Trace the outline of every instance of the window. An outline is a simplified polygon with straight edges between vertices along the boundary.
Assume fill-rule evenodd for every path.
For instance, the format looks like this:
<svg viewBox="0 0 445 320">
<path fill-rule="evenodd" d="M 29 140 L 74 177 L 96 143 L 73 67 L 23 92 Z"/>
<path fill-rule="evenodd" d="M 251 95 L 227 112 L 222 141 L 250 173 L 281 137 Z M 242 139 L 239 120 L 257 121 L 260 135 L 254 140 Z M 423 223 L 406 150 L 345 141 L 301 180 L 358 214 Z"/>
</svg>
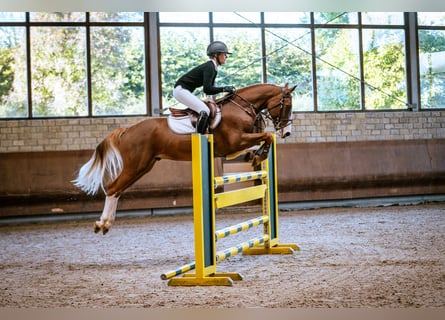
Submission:
<svg viewBox="0 0 445 320">
<path fill-rule="evenodd" d="M 159 22 L 162 23 L 195 23 L 193 24 L 200 23 L 208 23 L 209 21 L 209 14 L 206 12 L 160 12 L 159 14 L 158 12 Z"/>
<path fill-rule="evenodd" d="M 140 27 L 114 26 L 100 26 L 96 27 L 91 27 L 91 79 L 92 115 L 134 115 L 146 113 L 144 53 L 144 29 Z"/>
<path fill-rule="evenodd" d="M 17 26 L 0 26 L 0 118 L 5 118 L 28 117 L 28 99 L 27 75 L 26 50 L 26 31 L 25 27 Z M 3 19 L 9 18 L 4 16 Z"/>
<path fill-rule="evenodd" d="M 35 22 L 78 22 L 85 21 L 85 13 L 81 12 L 57 12 L 53 13 L 39 12 L 30 12 L 30 21 Z"/>
<path fill-rule="evenodd" d="M 445 13 L 433 13 L 418 13 L 418 19 L 419 29 L 418 33 L 419 39 L 419 64 L 421 100 L 421 106 L 423 109 L 434 108 L 445 108 Z"/>
<path fill-rule="evenodd" d="M 358 22 L 358 18 L 357 13 L 351 12 L 353 13 L 343 12 L 315 12 L 314 15 L 314 23 L 317 24 L 322 25 L 331 24 L 357 24 Z"/>
<path fill-rule="evenodd" d="M 266 34 L 267 77 L 267 82 L 283 85 L 287 82 L 290 84 L 298 84 L 293 95 L 293 106 L 295 111 L 313 111 L 313 105 L 312 65 L 311 60 L 311 32 L 309 28 L 268 28 Z"/>
<path fill-rule="evenodd" d="M 26 17 L 24 12 L 0 12 L 0 22 L 24 22 Z"/>
<path fill-rule="evenodd" d="M 104 12 L 93 12 L 89 13 L 89 20 L 92 22 L 123 22 L 121 23 L 130 22 L 143 22 L 144 20 L 144 16 L 142 12 L 118 12 L 114 13 Z"/>
<path fill-rule="evenodd" d="M 247 28 L 243 27 L 237 28 L 228 28 L 223 27 L 219 28 L 214 28 L 214 39 L 222 41 L 226 43 L 229 49 L 233 54 L 229 56 L 225 65 L 219 69 L 216 86 L 232 85 L 237 88 L 253 84 L 262 82 L 262 60 L 261 33 L 259 28 Z"/>
<path fill-rule="evenodd" d="M 31 44 L 31 64 L 32 110 L 33 117 L 78 116 L 84 116 L 88 114 L 86 79 L 85 42 L 85 29 L 77 27 L 33 27 L 30 34 Z M 49 43 L 45 39 L 52 39 Z"/>
<path fill-rule="evenodd" d="M 361 14 L 362 24 L 365 25 L 403 25 L 404 23 L 404 17 L 403 13 L 399 12 L 364 12 L 362 13 Z"/>
<path fill-rule="evenodd" d="M 215 12 L 212 14 L 213 18 L 213 22 L 215 23 L 242 24 L 247 24 L 251 25 L 254 24 L 258 24 L 261 22 L 260 13 L 258 12 Z"/>
<path fill-rule="evenodd" d="M 317 88 L 318 110 L 323 111 L 346 110 L 358 110 L 361 108 L 360 99 L 360 81 L 358 35 L 357 29 L 348 29 L 325 28 L 316 30 L 315 36 L 317 64 Z"/>
<path fill-rule="evenodd" d="M 366 109 L 400 109 L 406 107 L 407 91 L 406 87 L 405 52 L 404 30 L 380 29 L 363 29 L 363 35 L 364 67 L 365 93 L 365 103 Z"/>
<path fill-rule="evenodd" d="M 160 30 L 161 73 L 162 93 L 162 104 L 165 108 L 164 113 L 169 111 L 167 107 L 176 106 L 176 100 L 174 100 L 172 95 L 175 82 L 180 76 L 198 64 L 206 61 L 206 47 L 210 40 L 210 36 L 208 28 L 194 27 L 185 27 L 181 28 L 171 27 L 165 27 Z M 200 98 L 206 98 L 202 93 Z"/>
<path fill-rule="evenodd" d="M 260 22 L 260 13 L 246 13 L 220 12 L 211 14 L 193 13 L 187 15 L 180 13 L 159 13 L 160 37 L 162 95 L 163 113 L 169 113 L 169 107 L 177 106 L 177 102 L 172 97 L 174 84 L 178 78 L 196 66 L 208 60 L 206 49 L 211 40 L 217 40 L 225 42 L 232 53 L 228 58 L 226 64 L 217 71 L 216 86 L 232 85 L 239 88 L 247 85 L 262 82 L 262 49 L 261 28 L 252 28 L 252 24 Z M 204 93 L 198 89 L 194 93 L 205 99 Z M 196 20 L 196 24 L 191 22 Z"/>
<path fill-rule="evenodd" d="M 0 118 L 45 117 L 66 117 L 147 114 L 145 55 L 145 29 L 144 14 L 135 12 L 103 13 L 62 12 L 52 13 L 37 12 L 23 13 L 9 13 L 1 12 L 0 19 Z"/>
<path fill-rule="evenodd" d="M 265 12 L 264 15 L 264 19 L 266 24 L 306 24 L 310 23 L 310 13 L 308 12 Z"/>
</svg>

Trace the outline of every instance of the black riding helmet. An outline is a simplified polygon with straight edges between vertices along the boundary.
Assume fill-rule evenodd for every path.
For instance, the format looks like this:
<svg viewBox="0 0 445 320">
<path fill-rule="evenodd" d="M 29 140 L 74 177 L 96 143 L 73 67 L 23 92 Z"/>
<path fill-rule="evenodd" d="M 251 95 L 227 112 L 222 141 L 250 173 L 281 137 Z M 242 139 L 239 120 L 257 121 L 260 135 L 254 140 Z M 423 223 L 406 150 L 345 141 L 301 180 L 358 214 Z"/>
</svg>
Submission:
<svg viewBox="0 0 445 320">
<path fill-rule="evenodd" d="M 209 57 L 213 57 L 216 54 L 220 53 L 224 53 L 231 54 L 228 49 L 225 43 L 224 43 L 220 41 L 214 41 L 210 43 L 207 48 L 207 54 Z"/>
</svg>

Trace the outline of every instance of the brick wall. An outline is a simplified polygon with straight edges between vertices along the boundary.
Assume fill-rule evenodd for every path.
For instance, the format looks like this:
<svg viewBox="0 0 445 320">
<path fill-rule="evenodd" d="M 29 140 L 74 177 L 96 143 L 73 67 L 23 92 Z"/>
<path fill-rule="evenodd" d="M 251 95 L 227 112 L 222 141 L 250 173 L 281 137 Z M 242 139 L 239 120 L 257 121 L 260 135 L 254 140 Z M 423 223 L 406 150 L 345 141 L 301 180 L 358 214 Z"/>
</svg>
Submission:
<svg viewBox="0 0 445 320">
<path fill-rule="evenodd" d="M 445 111 L 426 111 L 418 112 L 399 111 L 395 112 L 313 113 L 299 113 L 294 115 L 293 135 L 285 140 L 278 139 L 278 143 L 325 142 L 384 140 L 440 139 L 445 137 Z M 117 118 L 68 119 L 0 120 L 0 153 L 44 151 L 82 150 L 91 150 L 112 130 L 119 127 L 128 127 L 146 118 L 144 117 L 115 117 Z"/>
<path fill-rule="evenodd" d="M 314 113 L 294 114 L 293 131 L 292 135 L 285 140 L 286 143 L 338 142 L 350 141 L 389 140 L 435 139 L 441 138 L 445 138 L 445 111 L 432 111 L 414 112 L 403 111 L 399 112 L 370 112 L 348 113 Z M 284 143 L 282 139 L 279 143 Z"/>
<path fill-rule="evenodd" d="M 129 117 L 127 118 L 118 117 L 120 118 L 74 119 L 14 120 L 0 121 L 0 153 L 13 152 L 55 151 L 76 150 L 89 150 L 94 149 L 99 142 L 111 131 L 119 127 L 128 127 L 144 118 Z"/>
</svg>

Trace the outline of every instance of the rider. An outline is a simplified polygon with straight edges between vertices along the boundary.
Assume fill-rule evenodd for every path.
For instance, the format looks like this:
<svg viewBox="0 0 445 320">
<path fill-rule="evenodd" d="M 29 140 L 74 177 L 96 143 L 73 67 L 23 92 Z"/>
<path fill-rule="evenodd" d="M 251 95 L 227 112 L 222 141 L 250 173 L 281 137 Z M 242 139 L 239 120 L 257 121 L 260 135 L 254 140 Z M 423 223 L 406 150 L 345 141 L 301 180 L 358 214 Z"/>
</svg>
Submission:
<svg viewBox="0 0 445 320">
<path fill-rule="evenodd" d="M 214 85 L 218 67 L 226 62 L 227 55 L 231 54 L 228 50 L 226 44 L 220 41 L 214 41 L 209 44 L 207 48 L 207 54 L 210 60 L 194 68 L 178 79 L 174 86 L 173 95 L 176 100 L 197 112 L 199 115 L 198 121 L 196 126 L 197 132 L 202 134 L 206 131 L 208 124 L 208 119 L 210 111 L 206 104 L 196 96 L 192 92 L 197 88 L 203 86 L 204 93 L 208 95 L 212 95 L 223 92 L 234 93 L 236 89 L 232 86 L 216 87 Z"/>
</svg>

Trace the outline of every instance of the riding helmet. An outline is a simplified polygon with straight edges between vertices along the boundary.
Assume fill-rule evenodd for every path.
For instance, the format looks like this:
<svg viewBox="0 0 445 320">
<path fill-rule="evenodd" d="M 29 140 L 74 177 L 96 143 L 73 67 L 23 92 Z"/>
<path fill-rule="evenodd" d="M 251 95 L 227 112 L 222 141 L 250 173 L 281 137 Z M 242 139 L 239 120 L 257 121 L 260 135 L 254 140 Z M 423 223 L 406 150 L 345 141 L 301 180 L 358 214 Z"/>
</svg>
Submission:
<svg viewBox="0 0 445 320">
<path fill-rule="evenodd" d="M 220 41 L 214 41 L 210 43 L 207 48 L 207 54 L 210 58 L 211 57 L 215 54 L 220 53 L 224 53 L 231 54 L 228 49 L 225 43 L 224 43 Z"/>
</svg>

